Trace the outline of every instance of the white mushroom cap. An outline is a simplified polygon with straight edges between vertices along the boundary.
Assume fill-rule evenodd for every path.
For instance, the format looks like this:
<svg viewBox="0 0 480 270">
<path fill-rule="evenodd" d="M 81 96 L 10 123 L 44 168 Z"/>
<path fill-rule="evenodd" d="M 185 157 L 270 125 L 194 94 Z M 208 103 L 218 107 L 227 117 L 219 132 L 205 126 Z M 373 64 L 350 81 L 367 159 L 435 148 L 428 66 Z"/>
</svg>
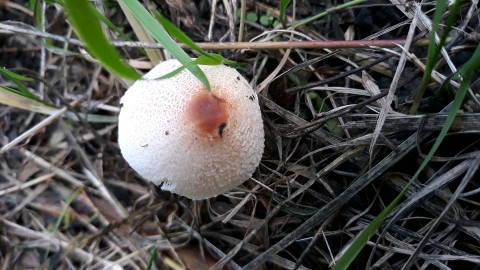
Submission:
<svg viewBox="0 0 480 270">
<path fill-rule="evenodd" d="M 234 69 L 223 65 L 213 66 L 200 66 L 211 84 L 212 92 L 209 92 L 195 76 L 186 70 L 170 78 L 161 80 L 157 78 L 169 73 L 182 65 L 176 60 L 168 60 L 158 65 L 130 87 L 121 99 L 122 108 L 119 116 L 118 137 L 119 145 L 123 156 L 130 166 L 146 179 L 156 184 L 164 183 L 161 188 L 193 199 L 203 199 L 213 197 L 226 192 L 237 186 L 250 177 L 260 162 L 264 146 L 264 130 L 257 95 L 244 78 Z"/>
</svg>

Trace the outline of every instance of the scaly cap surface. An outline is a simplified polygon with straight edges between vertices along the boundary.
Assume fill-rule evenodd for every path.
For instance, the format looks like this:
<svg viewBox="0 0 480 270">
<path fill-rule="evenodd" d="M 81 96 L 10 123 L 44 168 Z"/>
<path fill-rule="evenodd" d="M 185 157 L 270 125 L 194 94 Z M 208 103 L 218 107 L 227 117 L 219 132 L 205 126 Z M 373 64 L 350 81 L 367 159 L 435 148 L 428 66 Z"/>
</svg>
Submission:
<svg viewBox="0 0 480 270">
<path fill-rule="evenodd" d="M 212 87 L 212 92 L 208 92 L 201 83 L 189 71 L 185 70 L 173 77 L 162 80 L 156 79 L 182 66 L 177 60 L 168 60 L 158 65 L 129 88 L 121 100 L 122 107 L 119 117 L 119 143 L 122 154 L 131 167 L 146 179 L 156 184 L 163 184 L 162 188 L 193 199 L 203 199 L 213 197 L 226 192 L 237 186 L 250 177 L 260 162 L 264 146 L 264 130 L 257 95 L 244 78 L 234 69 L 223 65 L 215 66 L 200 66 L 206 75 Z"/>
</svg>

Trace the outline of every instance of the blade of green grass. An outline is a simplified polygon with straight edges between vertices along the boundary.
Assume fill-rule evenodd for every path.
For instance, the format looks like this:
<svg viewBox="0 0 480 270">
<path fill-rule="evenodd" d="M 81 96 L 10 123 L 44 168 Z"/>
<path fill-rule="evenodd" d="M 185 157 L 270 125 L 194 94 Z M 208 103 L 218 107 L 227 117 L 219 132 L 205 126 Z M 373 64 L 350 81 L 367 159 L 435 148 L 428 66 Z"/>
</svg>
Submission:
<svg viewBox="0 0 480 270">
<path fill-rule="evenodd" d="M 196 65 L 218 65 L 219 63 L 217 59 L 214 59 L 208 56 L 202 55 L 197 58 L 185 66 L 182 66 L 162 76 L 157 78 L 159 80 L 167 79 L 175 76 L 184 70 L 185 68 L 190 67 Z"/>
<path fill-rule="evenodd" d="M 211 91 L 211 87 L 206 76 L 200 68 L 196 65 L 189 65 L 193 60 L 183 50 L 168 34 L 165 29 L 137 0 L 118 0 L 125 4 L 136 18 L 151 35 L 162 45 L 183 65 L 195 76 L 199 79 L 202 84 L 204 84 L 208 91 Z"/>
<path fill-rule="evenodd" d="M 34 79 L 11 71 L 5 68 L 1 67 L 0 68 L 0 74 L 5 76 L 6 77 L 11 80 L 15 80 L 15 84 L 17 84 L 18 81 L 25 81 L 29 82 L 34 81 Z M 20 84 L 20 86 L 24 87 L 23 84 Z"/>
<path fill-rule="evenodd" d="M 125 40 L 129 41 L 131 40 L 120 28 L 115 25 L 106 17 L 99 11 L 97 9 L 93 9 L 94 13 L 98 20 L 106 25 L 112 30 L 118 34 Z"/>
<path fill-rule="evenodd" d="M 42 20 L 42 15 L 43 15 L 41 11 L 41 2 L 38 0 L 30 0 L 30 6 L 32 10 L 34 13 L 34 18 L 35 26 L 38 28 L 40 28 Z"/>
<path fill-rule="evenodd" d="M 110 71 L 124 78 L 132 80 L 136 80 L 140 78 L 140 75 L 131 67 L 126 64 L 121 58 L 119 54 L 114 47 L 110 44 L 109 40 L 105 37 L 93 6 L 86 0 L 64 0 L 64 8 L 68 16 L 69 21 L 79 37 L 85 44 L 89 52 L 104 66 Z"/>
<path fill-rule="evenodd" d="M 187 35 L 183 31 L 177 27 L 172 23 L 158 11 L 154 10 L 153 13 L 157 19 L 163 26 L 170 36 L 174 37 L 178 41 L 186 45 L 192 49 L 196 51 L 207 58 L 209 58 L 213 61 L 209 61 L 201 62 L 204 60 L 200 61 L 195 62 L 198 64 L 213 65 L 225 64 L 233 66 L 239 66 L 237 62 L 229 60 L 218 54 L 208 52 L 202 49 Z"/>
<path fill-rule="evenodd" d="M 155 42 L 155 40 L 135 17 L 130 11 L 123 1 L 117 1 L 120 7 L 127 19 L 138 40 L 142 42 Z M 162 50 L 156 49 L 144 49 L 144 51 L 150 61 L 155 65 L 164 60 L 164 56 Z"/>
<path fill-rule="evenodd" d="M 449 33 L 455 21 L 460 10 L 462 0 L 455 1 L 451 8 L 449 15 L 445 24 L 445 28 L 438 44 L 436 42 L 436 35 L 438 27 L 448 5 L 448 0 L 439 0 L 436 4 L 434 16 L 432 22 L 432 27 L 429 39 L 431 44 L 428 48 L 427 59 L 425 70 L 421 81 L 416 93 L 410 110 L 410 114 L 416 114 L 419 106 L 430 80 L 431 75 L 436 64 L 442 48 L 445 43 Z"/>
<path fill-rule="evenodd" d="M 71 194 L 67 197 L 65 202 L 64 207 L 61 212 L 57 218 L 56 222 L 52 225 L 48 227 L 48 230 L 53 233 L 57 232 L 59 229 L 62 222 L 63 220 L 64 224 L 64 228 L 68 228 L 70 225 L 70 215 L 69 211 L 70 207 L 73 202 L 83 190 L 83 189 L 84 188 L 81 187 L 74 189 Z M 47 255 L 48 257 L 49 252 L 46 252 L 45 257 L 44 259 L 47 260 Z"/>
<path fill-rule="evenodd" d="M 466 78 L 468 77 L 470 81 L 473 77 L 474 73 L 480 69 L 480 45 L 478 45 L 475 51 L 472 56 L 460 69 L 457 73 L 458 74 L 463 77 L 463 80 L 465 81 L 467 80 Z M 453 76 L 453 78 L 457 77 L 458 79 L 458 76 Z"/>
<path fill-rule="evenodd" d="M 96 9 L 94 8 L 93 10 L 98 20 L 106 25 L 111 29 L 121 36 L 124 40 L 131 40 L 130 37 L 123 33 L 122 29 L 121 29 L 115 25 L 106 17 Z M 34 17 L 35 25 L 39 30 L 41 30 L 42 20 L 42 15 L 43 17 L 41 6 L 41 1 L 39 0 L 30 0 L 30 5 L 35 15 Z M 53 48 L 57 50 L 58 50 L 67 51 L 65 50 L 54 46 L 50 40 L 51 39 L 45 38 L 47 48 Z M 78 53 L 70 52 L 69 53 L 69 54 L 74 55 L 79 55 Z M 50 1 L 45 1 L 48 2 Z"/>
<path fill-rule="evenodd" d="M 332 269 L 347 269 L 369 240 L 376 232 L 385 219 L 394 209 L 400 202 L 409 186 L 417 179 L 419 175 L 427 165 L 441 144 L 452 124 L 469 88 L 469 85 L 474 73 L 480 66 L 480 46 L 478 46 L 473 56 L 452 78 L 463 78 L 449 113 L 442 129 L 434 144 L 416 172 L 410 181 L 399 194 L 362 232 L 357 236 L 335 264 Z M 431 41 L 428 50 L 427 68 L 421 83 L 420 89 L 423 87 L 422 84 L 428 84 L 430 76 L 437 59 L 440 53 L 441 48 L 455 20 L 458 11 L 453 7 L 446 23 L 450 23 L 450 27 L 447 26 L 438 47 L 435 42 L 435 34 L 442 15 L 446 7 L 446 0 L 439 0 L 437 5 L 432 26 L 432 34 L 430 38 Z M 427 75 L 427 71 L 431 72 Z"/>
<path fill-rule="evenodd" d="M 73 202 L 83 190 L 84 189 L 80 187 L 73 190 L 72 193 L 65 198 L 65 203 L 63 208 L 54 225 L 50 228 L 52 233 L 59 229 L 62 222 L 63 221 L 64 221 L 66 226 L 70 224 L 70 220 L 66 220 L 64 219 L 70 207 L 70 206 Z"/>
<path fill-rule="evenodd" d="M 15 84 L 18 89 L 14 89 L 9 87 L 3 86 L 2 87 L 3 89 L 27 98 L 35 100 L 42 103 L 46 103 L 45 102 L 36 96 L 31 93 L 28 89 L 22 82 L 31 82 L 35 80 L 33 79 L 16 73 L 8 70 L 8 69 L 1 67 L 0 68 L 0 75 L 2 75 Z"/>
<path fill-rule="evenodd" d="M 279 7 L 279 19 L 282 24 L 285 25 L 285 13 L 286 9 L 289 5 L 291 2 L 291 0 L 281 0 Z"/>
<path fill-rule="evenodd" d="M 201 55 L 195 59 L 192 63 L 194 64 L 203 65 L 218 65 L 219 63 L 219 61 L 217 56 L 219 56 L 223 58 L 223 56 L 217 54 L 211 53 L 207 54 L 209 55 Z M 229 63 L 227 64 L 231 65 L 230 61 L 231 62 L 235 63 L 234 66 L 240 66 L 236 62 L 227 60 Z"/>
<path fill-rule="evenodd" d="M 351 244 L 332 268 L 332 270 L 336 270 L 347 269 L 369 240 L 376 232 L 385 219 L 399 203 L 410 186 L 418 177 L 423 170 L 427 165 L 439 147 L 451 126 L 459 110 L 468 91 L 470 83 L 473 77 L 474 72 L 480 68 L 480 45 L 479 45 L 473 55 L 461 69 L 457 73 L 453 78 L 461 76 L 463 78 L 449 113 L 441 131 L 434 144 L 416 172 L 409 182 L 399 194 L 363 231 L 353 240 Z"/>
<path fill-rule="evenodd" d="M 35 25 L 41 32 L 42 30 L 41 26 L 42 24 L 42 17 L 43 15 L 41 7 L 41 1 L 39 0 L 30 0 L 30 7 L 34 13 L 34 17 Z M 56 54 L 58 54 L 66 56 L 81 56 L 81 54 L 77 52 L 69 51 L 63 48 L 57 47 L 54 45 L 50 38 L 44 38 L 45 43 L 45 47 L 50 51 Z M 44 0 L 44 2 L 57 4 L 56 2 L 52 1 Z M 59 2 L 58 4 L 63 4 Z"/>
<path fill-rule="evenodd" d="M 200 54 L 204 54 L 207 55 L 208 53 L 202 49 L 192 40 L 182 31 L 178 28 L 166 18 L 159 12 L 156 10 L 153 11 L 153 13 L 156 18 L 162 25 L 168 33 L 169 34 L 180 42 L 185 44 L 194 50 L 200 53 Z"/>
<path fill-rule="evenodd" d="M 151 256 L 150 256 L 146 270 L 151 270 L 155 261 L 155 259 L 158 253 L 158 251 L 157 247 L 154 247 L 151 252 Z"/>
</svg>

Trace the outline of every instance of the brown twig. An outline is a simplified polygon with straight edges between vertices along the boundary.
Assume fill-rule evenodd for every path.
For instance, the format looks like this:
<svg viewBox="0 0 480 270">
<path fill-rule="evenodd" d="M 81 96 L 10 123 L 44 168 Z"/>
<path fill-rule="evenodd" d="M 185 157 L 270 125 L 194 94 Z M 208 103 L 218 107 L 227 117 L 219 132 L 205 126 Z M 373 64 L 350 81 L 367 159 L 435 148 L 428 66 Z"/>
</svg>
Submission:
<svg viewBox="0 0 480 270">
<path fill-rule="evenodd" d="M 349 40 L 327 41 L 316 40 L 314 41 L 289 41 L 267 42 L 202 42 L 196 43 L 201 49 L 208 50 L 240 50 L 244 49 L 255 50 L 261 50 L 294 49 L 328 49 L 351 48 L 379 47 L 386 48 L 392 48 L 400 45 L 404 45 L 406 41 L 402 39 L 395 39 L 393 40 Z M 0 29 L 6 30 L 11 32 L 32 35 L 70 43 L 81 46 L 83 46 L 82 42 L 76 39 L 69 38 L 40 31 L 33 29 L 28 29 L 3 23 L 0 23 Z M 165 47 L 157 43 L 149 42 L 117 41 L 113 41 L 112 44 L 118 47 L 127 47 L 156 48 L 160 49 Z M 428 46 L 429 39 L 422 38 L 413 43 L 412 46 L 417 47 Z M 183 44 L 180 44 L 181 47 L 188 49 L 189 47 Z"/>
</svg>

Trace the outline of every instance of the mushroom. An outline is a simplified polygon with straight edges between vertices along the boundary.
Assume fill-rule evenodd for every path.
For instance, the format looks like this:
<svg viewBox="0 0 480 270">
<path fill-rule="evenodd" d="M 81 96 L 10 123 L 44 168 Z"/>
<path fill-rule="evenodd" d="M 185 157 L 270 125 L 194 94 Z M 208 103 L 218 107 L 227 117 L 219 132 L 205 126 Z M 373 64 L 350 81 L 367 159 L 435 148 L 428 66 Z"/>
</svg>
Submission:
<svg viewBox="0 0 480 270">
<path fill-rule="evenodd" d="M 158 185 L 162 184 L 161 188 L 192 199 L 206 199 L 222 194 L 239 185 L 250 177 L 260 162 L 264 146 L 264 130 L 257 95 L 244 77 L 234 69 L 223 65 L 211 66 L 199 66 L 206 75 L 213 91 L 209 92 L 197 78 L 187 70 L 166 79 L 157 79 L 175 70 L 182 65 L 176 60 L 168 60 L 159 64 L 130 87 L 120 101 L 121 105 L 118 127 L 118 140 L 122 155 L 132 168 L 144 178 Z"/>
</svg>

